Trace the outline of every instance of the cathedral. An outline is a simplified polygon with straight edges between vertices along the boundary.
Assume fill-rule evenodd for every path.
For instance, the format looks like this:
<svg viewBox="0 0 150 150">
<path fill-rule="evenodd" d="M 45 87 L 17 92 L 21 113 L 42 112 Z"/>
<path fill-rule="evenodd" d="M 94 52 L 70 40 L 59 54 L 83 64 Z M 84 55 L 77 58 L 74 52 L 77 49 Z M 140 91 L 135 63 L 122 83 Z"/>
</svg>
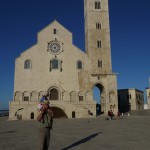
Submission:
<svg viewBox="0 0 150 150">
<path fill-rule="evenodd" d="M 35 119 L 38 113 L 37 106 L 42 96 L 46 94 L 50 102 L 50 104 L 54 112 L 54 117 L 79 118 L 97 117 L 98 115 L 105 114 L 111 109 L 117 114 L 118 108 L 117 81 L 117 75 L 112 72 L 110 37 L 109 19 L 108 0 L 84 0 L 85 43 L 85 52 L 84 52 L 74 45 L 72 39 L 72 33 L 68 30 L 56 20 L 55 20 L 37 33 L 37 43 L 20 54 L 20 55 L 15 61 L 15 69 L 14 90 L 13 101 L 9 102 L 9 120 L 18 119 L 25 119 L 23 120 Z M 100 96 L 100 101 L 98 104 L 93 97 L 93 90 L 94 86 L 98 88 Z"/>
</svg>

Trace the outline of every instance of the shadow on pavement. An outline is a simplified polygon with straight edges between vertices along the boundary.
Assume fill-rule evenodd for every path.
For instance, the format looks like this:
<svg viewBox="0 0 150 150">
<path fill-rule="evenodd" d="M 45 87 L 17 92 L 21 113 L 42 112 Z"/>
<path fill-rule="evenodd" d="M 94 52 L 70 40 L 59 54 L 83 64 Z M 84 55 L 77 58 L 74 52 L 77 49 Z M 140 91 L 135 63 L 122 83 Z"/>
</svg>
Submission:
<svg viewBox="0 0 150 150">
<path fill-rule="evenodd" d="M 68 150 L 76 146 L 86 142 L 92 139 L 93 138 L 94 138 L 100 134 L 101 133 L 103 132 L 99 132 L 94 134 L 93 134 L 76 142 L 70 145 L 69 146 L 62 149 L 60 150 Z"/>
<path fill-rule="evenodd" d="M 4 134 L 16 132 L 17 131 L 7 131 L 3 132 L 0 132 L 0 134 Z"/>
</svg>

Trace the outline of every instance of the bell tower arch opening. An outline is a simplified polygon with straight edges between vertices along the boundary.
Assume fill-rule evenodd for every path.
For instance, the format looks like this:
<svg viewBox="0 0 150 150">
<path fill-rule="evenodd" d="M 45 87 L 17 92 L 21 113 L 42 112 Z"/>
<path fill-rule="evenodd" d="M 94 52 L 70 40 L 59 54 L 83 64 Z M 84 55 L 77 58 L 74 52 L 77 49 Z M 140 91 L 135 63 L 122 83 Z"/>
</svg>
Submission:
<svg viewBox="0 0 150 150">
<path fill-rule="evenodd" d="M 95 84 L 93 87 L 93 98 L 95 102 L 96 100 L 96 114 L 97 116 L 104 113 L 105 109 L 105 95 L 104 86 L 102 84 L 98 83 L 99 84 Z"/>
</svg>

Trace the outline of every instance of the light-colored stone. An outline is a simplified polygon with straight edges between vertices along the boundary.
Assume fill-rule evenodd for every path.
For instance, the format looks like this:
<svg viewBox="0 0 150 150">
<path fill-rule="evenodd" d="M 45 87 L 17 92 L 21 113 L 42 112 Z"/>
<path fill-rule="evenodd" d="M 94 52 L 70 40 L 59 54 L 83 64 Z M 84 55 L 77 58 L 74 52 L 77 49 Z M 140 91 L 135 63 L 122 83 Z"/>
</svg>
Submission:
<svg viewBox="0 0 150 150">
<path fill-rule="evenodd" d="M 144 92 L 137 89 L 131 88 L 129 89 L 122 89 L 118 90 L 118 94 L 119 108 L 121 112 L 127 112 L 131 110 L 143 110 L 144 108 Z"/>
<path fill-rule="evenodd" d="M 106 115 L 111 105 L 116 106 L 113 108 L 115 114 L 118 110 L 117 91 L 117 83 L 116 74 L 112 73 L 110 42 L 108 2 L 107 0 L 101 0 L 101 9 L 95 9 L 95 1 L 91 0 L 84 0 L 85 14 L 85 30 L 86 52 L 84 52 L 75 46 L 72 41 L 72 33 L 62 26 L 59 22 L 55 20 L 50 24 L 40 31 L 37 35 L 37 43 L 25 51 L 16 59 L 15 64 L 15 72 L 14 95 L 14 99 L 10 103 L 10 112 L 9 119 L 15 119 L 17 115 L 24 119 L 29 119 L 37 117 L 37 105 L 42 95 L 46 92 L 50 101 L 52 107 L 58 107 L 64 111 L 68 118 L 72 118 L 74 112 L 76 118 L 96 117 L 96 103 L 93 99 L 93 87 L 96 86 L 99 88 L 101 95 L 101 109 Z M 52 41 L 59 43 L 61 47 L 59 52 L 54 54 L 50 51 L 48 47 Z M 53 70 L 52 66 L 52 61 L 56 59 L 58 62 L 58 68 Z M 29 69 L 25 69 L 24 66 L 26 59 L 31 63 Z M 82 63 L 82 69 L 78 69 L 77 64 L 80 60 Z M 99 21 L 100 25 L 97 30 L 96 25 Z M 100 40 L 101 42 L 98 48 L 97 41 Z M 56 101 L 51 97 L 57 96 Z M 57 47 L 53 47 L 54 50 Z M 52 95 L 55 93 L 57 95 Z M 56 30 L 56 34 L 54 33 Z"/>
<path fill-rule="evenodd" d="M 148 88 L 146 89 L 146 93 L 147 105 L 148 109 L 150 109 L 150 88 Z"/>
</svg>

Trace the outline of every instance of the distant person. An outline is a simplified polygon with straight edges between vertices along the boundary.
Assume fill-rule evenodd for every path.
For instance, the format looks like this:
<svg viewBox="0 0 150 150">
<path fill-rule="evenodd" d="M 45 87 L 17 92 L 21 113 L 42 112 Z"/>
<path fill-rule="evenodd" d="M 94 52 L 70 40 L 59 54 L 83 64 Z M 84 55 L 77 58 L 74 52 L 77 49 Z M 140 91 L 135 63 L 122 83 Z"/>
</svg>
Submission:
<svg viewBox="0 0 150 150">
<path fill-rule="evenodd" d="M 113 119 L 114 115 L 112 110 L 110 110 L 110 114 L 111 120 Z"/>
<path fill-rule="evenodd" d="M 117 119 L 120 119 L 120 116 L 121 114 L 118 110 L 117 115 Z"/>
<path fill-rule="evenodd" d="M 112 120 L 114 115 L 111 109 L 109 112 L 108 110 L 108 114 L 109 120 Z"/>
<path fill-rule="evenodd" d="M 42 105 L 42 107 L 40 111 L 38 117 L 37 115 L 37 120 L 38 120 L 40 124 L 39 125 L 39 135 L 40 141 L 39 150 L 48 150 L 50 141 L 50 130 L 52 129 L 53 121 L 53 113 L 51 107 L 49 105 L 49 101 L 47 100 L 43 100 Z"/>
</svg>

